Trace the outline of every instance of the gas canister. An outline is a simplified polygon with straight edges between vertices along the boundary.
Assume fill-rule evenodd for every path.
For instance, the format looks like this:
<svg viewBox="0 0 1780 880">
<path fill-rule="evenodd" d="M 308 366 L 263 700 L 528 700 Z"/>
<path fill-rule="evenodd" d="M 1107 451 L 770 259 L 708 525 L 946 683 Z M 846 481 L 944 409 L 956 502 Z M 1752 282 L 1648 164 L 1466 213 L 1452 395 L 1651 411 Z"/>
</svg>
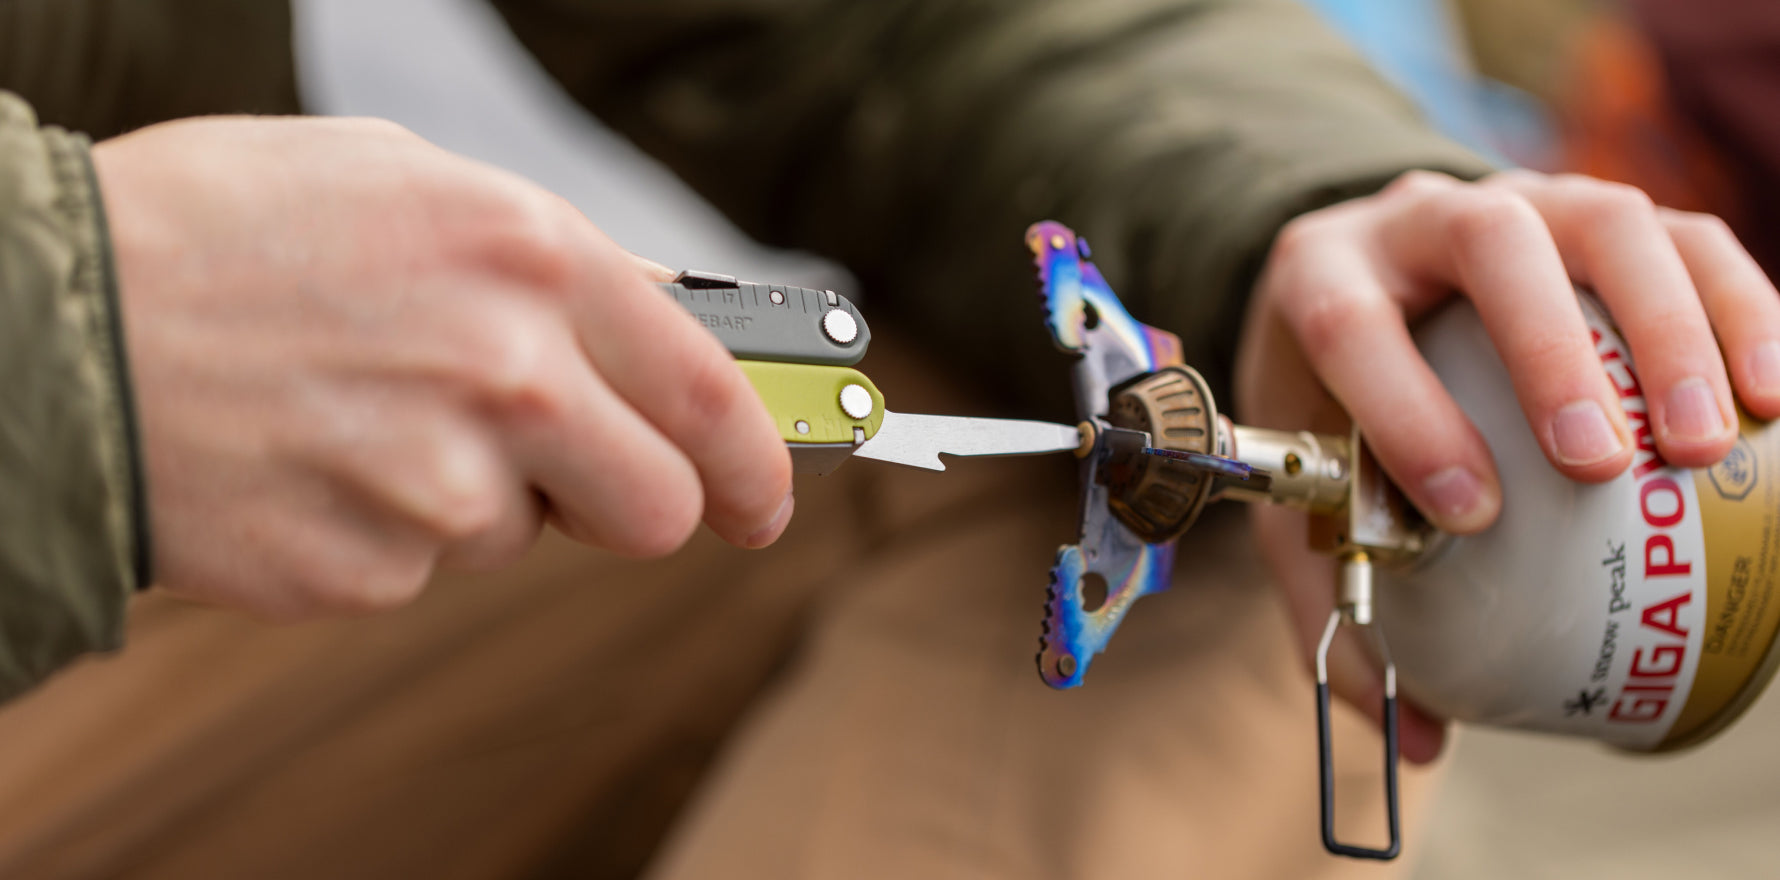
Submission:
<svg viewBox="0 0 1780 880">
<path fill-rule="evenodd" d="M 1632 467 L 1607 483 L 1589 486 L 1564 479 L 1546 462 L 1521 413 L 1510 380 L 1472 307 L 1457 302 L 1420 328 L 1416 338 L 1428 360 L 1485 437 L 1501 475 L 1504 502 L 1500 520 L 1484 534 L 1445 539 L 1404 569 L 1380 571 L 1375 613 L 1405 694 L 1436 713 L 1471 722 L 1588 737 L 1636 751 L 1661 751 L 1698 743 L 1723 729 L 1760 694 L 1780 659 L 1774 648 L 1780 615 L 1775 589 L 1780 557 L 1780 429 L 1744 418 L 1740 436 L 1727 459 L 1705 470 L 1667 467 L 1655 448 L 1648 411 L 1630 352 L 1605 311 L 1586 294 L 1580 300 L 1603 367 L 1617 389 L 1637 443 Z"/>
<path fill-rule="evenodd" d="M 1117 468 L 1108 507 L 1145 541 L 1169 541 L 1187 529 L 1202 506 L 1222 499 L 1284 504 L 1312 514 L 1312 545 L 1337 558 L 1338 592 L 1316 659 L 1324 844 L 1334 854 L 1388 860 L 1400 851 L 1396 787 L 1398 693 L 1445 717 L 1472 723 L 1592 738 L 1630 751 L 1655 752 L 1695 745 L 1723 729 L 1757 698 L 1780 662 L 1775 639 L 1780 620 L 1780 427 L 1744 419 L 1729 457 L 1704 471 L 1670 467 L 1658 454 L 1631 351 L 1599 303 L 1584 292 L 1578 298 L 1603 368 L 1618 391 L 1637 445 L 1633 465 L 1605 484 L 1571 482 L 1548 463 L 1525 421 L 1507 371 L 1470 303 L 1457 300 L 1418 327 L 1415 337 L 1425 357 L 1489 444 L 1502 482 L 1503 506 L 1499 521 L 1481 535 L 1449 536 L 1433 530 L 1384 476 L 1359 437 L 1249 428 L 1218 414 L 1208 387 L 1192 369 L 1172 365 L 1112 391 L 1108 419 L 1114 426 L 1148 433 L 1162 451 Z M 1338 630 L 1359 627 L 1384 671 L 1384 772 L 1391 842 L 1385 847 L 1356 846 L 1335 840 L 1326 656 Z M 1240 479 L 1183 461 L 1209 454 L 1237 469 Z M 1174 423 L 1191 416 L 1195 431 Z"/>
</svg>

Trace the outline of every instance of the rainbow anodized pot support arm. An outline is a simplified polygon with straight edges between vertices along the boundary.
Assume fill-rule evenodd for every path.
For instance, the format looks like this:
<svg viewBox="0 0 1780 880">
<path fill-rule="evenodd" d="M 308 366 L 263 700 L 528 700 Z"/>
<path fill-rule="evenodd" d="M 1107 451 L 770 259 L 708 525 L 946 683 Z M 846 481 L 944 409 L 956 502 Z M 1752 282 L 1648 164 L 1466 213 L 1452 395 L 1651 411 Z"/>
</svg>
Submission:
<svg viewBox="0 0 1780 880">
<path fill-rule="evenodd" d="M 1178 337 L 1133 319 L 1093 264 L 1087 243 L 1062 224 L 1046 220 L 1027 229 L 1026 242 L 1034 255 L 1048 327 L 1058 347 L 1078 357 L 1071 374 L 1082 430 L 1101 434 L 1080 464 L 1081 528 L 1078 542 L 1060 547 L 1051 573 L 1037 667 L 1052 688 L 1076 688 L 1137 599 L 1168 587 L 1176 557 L 1174 544 L 1208 503 L 1222 499 L 1285 504 L 1312 514 L 1312 547 L 1339 560 L 1339 591 L 1315 660 L 1323 842 L 1331 854 L 1389 860 L 1400 852 L 1397 779 L 1397 712 L 1394 669 L 1371 612 L 1371 565 L 1414 561 L 1437 536 L 1394 489 L 1365 450 L 1356 431 L 1345 437 L 1244 427 L 1220 415 L 1205 380 L 1184 363 Z M 1347 625 L 1372 638 L 1386 677 L 1384 775 L 1389 844 L 1375 849 L 1341 842 L 1334 837 L 1332 751 L 1326 657 L 1336 632 Z M 1150 447 L 1127 448 L 1131 437 L 1149 437 Z"/>
<path fill-rule="evenodd" d="M 1078 541 L 1059 549 L 1051 574 L 1038 665 L 1043 680 L 1054 688 L 1072 688 L 1081 685 L 1095 655 L 1101 652 L 1137 598 L 1165 589 L 1173 572 L 1173 541 L 1147 542 L 1111 513 L 1111 489 L 1102 471 L 1112 463 L 1106 456 L 1088 456 L 1080 465 L 1082 493 L 1081 532 Z M 1030 227 L 1025 238 L 1035 257 L 1047 327 L 1060 348 L 1079 357 L 1071 372 L 1079 420 L 1106 426 L 1112 388 L 1182 361 L 1180 341 L 1174 335 L 1140 323 L 1128 313 L 1089 258 L 1089 245 L 1063 224 L 1045 220 Z M 1104 581 L 1104 596 L 1089 596 L 1084 589 L 1092 575 Z"/>
</svg>

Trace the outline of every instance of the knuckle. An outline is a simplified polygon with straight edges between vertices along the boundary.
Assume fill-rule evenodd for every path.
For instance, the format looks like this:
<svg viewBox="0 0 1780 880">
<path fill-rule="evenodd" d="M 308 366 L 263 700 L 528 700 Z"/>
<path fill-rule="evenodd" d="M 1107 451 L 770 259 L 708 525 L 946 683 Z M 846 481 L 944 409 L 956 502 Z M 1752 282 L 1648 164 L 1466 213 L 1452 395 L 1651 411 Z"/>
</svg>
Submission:
<svg viewBox="0 0 1780 880">
<path fill-rule="evenodd" d="M 344 131 L 356 135 L 390 138 L 418 138 L 410 129 L 394 121 L 378 117 L 335 117 L 324 122 Z"/>
<path fill-rule="evenodd" d="M 419 435 L 403 449 L 414 471 L 405 477 L 417 485 L 408 491 L 389 490 L 406 515 L 431 542 L 453 544 L 474 540 L 496 532 L 508 518 L 513 476 L 498 461 L 499 453 L 485 445 L 486 441 L 476 432 L 458 424 L 448 424 Z"/>
<path fill-rule="evenodd" d="M 558 394 L 546 334 L 539 333 L 531 321 L 509 316 L 486 316 L 466 333 L 467 338 L 457 360 L 463 372 L 458 376 L 481 400 L 509 412 L 523 413 L 536 417 L 549 417 L 560 413 L 565 403 Z"/>
<path fill-rule="evenodd" d="M 447 544 L 456 544 L 475 540 L 495 532 L 503 522 L 505 510 L 499 493 L 480 489 L 467 491 L 460 489 L 449 493 L 448 500 L 430 512 L 422 526 L 431 536 Z"/>
<path fill-rule="evenodd" d="M 1296 217 L 1281 228 L 1275 239 L 1271 252 L 1271 267 L 1277 272 L 1292 272 L 1311 259 L 1331 234 L 1333 222 L 1328 216 L 1316 211 Z"/>
<path fill-rule="evenodd" d="M 369 565 L 342 581 L 332 597 L 332 607 L 346 614 L 364 614 L 390 611 L 411 604 L 423 591 L 431 572 L 431 559 L 417 553 L 398 553 L 384 557 L 379 563 Z"/>
<path fill-rule="evenodd" d="M 1656 207 L 1650 196 L 1640 188 L 1628 184 L 1583 178 L 1573 183 L 1578 198 L 1589 212 L 1601 219 L 1611 219 L 1654 214 Z"/>
<path fill-rule="evenodd" d="M 1417 169 L 1406 172 L 1395 179 L 1387 186 L 1384 193 L 1411 196 L 1424 195 L 1449 189 L 1457 184 L 1456 179 L 1442 173 L 1421 169 Z"/>
<path fill-rule="evenodd" d="M 1275 264 L 1294 262 L 1302 258 L 1303 253 L 1314 238 L 1316 223 L 1312 215 L 1300 215 L 1283 226 L 1276 236 L 1271 251 L 1272 260 Z"/>
<path fill-rule="evenodd" d="M 334 564 L 309 565 L 291 573 L 289 588 L 297 598 L 294 618 L 364 614 L 390 610 L 409 603 L 420 594 L 430 573 L 430 560 L 406 559 L 393 555 L 385 555 L 351 567 Z"/>
<path fill-rule="evenodd" d="M 1543 186 L 1549 184 L 1551 180 L 1550 176 L 1543 173 L 1523 168 L 1509 168 L 1489 175 L 1480 182 L 1485 185 L 1503 186 L 1511 188 L 1532 187 Z"/>
<path fill-rule="evenodd" d="M 368 132 L 390 139 L 419 139 L 418 135 L 404 125 L 387 119 L 377 118 L 362 120 L 362 124 Z"/>
<path fill-rule="evenodd" d="M 514 191 L 498 186 L 494 195 L 463 227 L 461 245 L 485 265 L 504 277 L 514 279 L 537 291 L 560 296 L 573 289 L 577 278 L 581 277 L 570 208 L 552 195 Z"/>
<path fill-rule="evenodd" d="M 1289 308 L 1300 344 L 1313 362 L 1319 362 L 1341 350 L 1370 318 L 1373 311 L 1360 299 L 1334 285 L 1319 283 L 1308 283 L 1300 286 Z"/>
<path fill-rule="evenodd" d="M 1524 197 L 1512 191 L 1480 188 L 1469 188 L 1455 195 L 1448 207 L 1450 222 L 1455 236 L 1461 241 L 1493 240 L 1504 236 L 1517 234 L 1529 228 L 1542 226 L 1542 220 L 1533 205 Z"/>
<path fill-rule="evenodd" d="M 639 511 L 629 521 L 623 534 L 613 549 L 625 555 L 645 559 L 661 558 L 676 552 L 690 539 L 700 523 L 701 505 L 695 500 L 691 503 L 676 499 L 672 493 L 663 493 L 656 502 Z"/>
<path fill-rule="evenodd" d="M 1717 215 L 1708 213 L 1663 209 L 1662 216 L 1674 235 L 1694 241 L 1707 241 L 1715 238 L 1734 240 L 1736 236 L 1727 222 Z"/>
</svg>

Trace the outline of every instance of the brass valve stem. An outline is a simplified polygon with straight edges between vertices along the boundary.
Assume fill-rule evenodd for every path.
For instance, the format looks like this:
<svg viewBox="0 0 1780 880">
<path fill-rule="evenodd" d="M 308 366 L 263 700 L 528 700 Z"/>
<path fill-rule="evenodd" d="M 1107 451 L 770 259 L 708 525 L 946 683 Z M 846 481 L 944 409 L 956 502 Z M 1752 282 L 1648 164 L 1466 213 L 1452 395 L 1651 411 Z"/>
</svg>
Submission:
<svg viewBox="0 0 1780 880">
<path fill-rule="evenodd" d="M 1272 502 L 1322 515 L 1340 513 L 1346 505 L 1350 481 L 1350 444 L 1345 437 L 1301 431 L 1286 431 L 1237 425 L 1221 417 L 1219 426 L 1221 455 L 1241 461 L 1267 474 L 1268 479 L 1225 483 L 1219 497 L 1250 502 Z"/>
<path fill-rule="evenodd" d="M 1343 556 L 1339 562 L 1336 611 L 1354 626 L 1367 626 L 1373 622 L 1373 583 L 1371 562 L 1368 553 L 1357 549 Z"/>
</svg>

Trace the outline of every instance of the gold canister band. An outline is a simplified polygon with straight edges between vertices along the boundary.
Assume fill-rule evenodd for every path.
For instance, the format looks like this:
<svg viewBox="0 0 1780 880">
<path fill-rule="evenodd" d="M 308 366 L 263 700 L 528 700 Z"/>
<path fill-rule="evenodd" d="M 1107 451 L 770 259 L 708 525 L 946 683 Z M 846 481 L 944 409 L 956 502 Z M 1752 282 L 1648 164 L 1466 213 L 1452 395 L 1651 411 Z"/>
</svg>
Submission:
<svg viewBox="0 0 1780 880">
<path fill-rule="evenodd" d="M 1684 709 L 1655 751 L 1672 751 L 1701 743 L 1726 728 L 1761 695 L 1780 663 L 1780 529 L 1780 426 L 1764 425 L 1743 414 L 1739 439 L 1727 459 L 1710 468 L 1693 472 L 1706 554 L 1707 598 L 1699 661 Z"/>
</svg>

